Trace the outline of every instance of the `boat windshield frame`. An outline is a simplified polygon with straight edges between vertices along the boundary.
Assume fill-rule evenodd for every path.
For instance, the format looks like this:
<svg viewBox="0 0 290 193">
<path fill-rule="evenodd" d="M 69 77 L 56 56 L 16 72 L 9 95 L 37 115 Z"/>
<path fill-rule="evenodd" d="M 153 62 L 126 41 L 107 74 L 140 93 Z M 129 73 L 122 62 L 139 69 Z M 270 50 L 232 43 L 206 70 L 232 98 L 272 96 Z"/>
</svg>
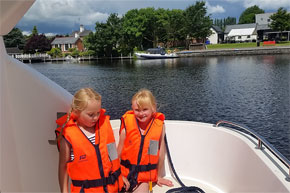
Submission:
<svg viewBox="0 0 290 193">
<path fill-rule="evenodd" d="M 151 48 L 147 49 L 147 52 L 151 54 L 156 54 L 165 55 L 166 53 L 165 49 L 161 47 L 156 47 L 158 48 Z"/>
</svg>

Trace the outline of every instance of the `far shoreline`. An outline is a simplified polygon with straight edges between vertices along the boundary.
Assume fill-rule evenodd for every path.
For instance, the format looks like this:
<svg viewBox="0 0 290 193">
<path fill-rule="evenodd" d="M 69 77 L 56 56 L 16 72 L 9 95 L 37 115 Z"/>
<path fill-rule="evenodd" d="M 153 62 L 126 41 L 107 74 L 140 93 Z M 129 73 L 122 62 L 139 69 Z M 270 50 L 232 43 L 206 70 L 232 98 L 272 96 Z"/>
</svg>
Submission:
<svg viewBox="0 0 290 193">
<path fill-rule="evenodd" d="M 176 52 L 178 58 L 193 57 L 202 57 L 227 56 L 235 56 L 258 55 L 271 55 L 286 54 L 290 54 L 290 46 L 269 46 L 265 47 L 261 46 L 263 47 L 257 47 L 239 48 L 217 49 L 194 50 L 185 50 Z M 76 58 L 71 62 L 84 61 L 108 60 L 128 60 L 137 59 L 136 57 L 129 55 L 131 56 L 113 57 L 80 57 Z M 21 61 L 25 63 L 33 63 L 38 62 L 42 63 L 51 62 L 57 62 L 70 61 L 63 57 L 59 58 L 44 58 L 38 57 L 36 58 L 26 58 L 18 59 Z"/>
<path fill-rule="evenodd" d="M 283 54 L 290 54 L 290 46 L 281 46 L 277 47 L 271 46 L 272 47 L 269 46 L 265 47 L 251 47 L 247 48 L 229 49 L 221 49 L 201 50 L 192 50 L 182 51 L 175 53 L 180 57 L 186 57 L 205 56 L 229 56 L 248 55 L 267 55 L 272 54 L 270 55 Z"/>
</svg>

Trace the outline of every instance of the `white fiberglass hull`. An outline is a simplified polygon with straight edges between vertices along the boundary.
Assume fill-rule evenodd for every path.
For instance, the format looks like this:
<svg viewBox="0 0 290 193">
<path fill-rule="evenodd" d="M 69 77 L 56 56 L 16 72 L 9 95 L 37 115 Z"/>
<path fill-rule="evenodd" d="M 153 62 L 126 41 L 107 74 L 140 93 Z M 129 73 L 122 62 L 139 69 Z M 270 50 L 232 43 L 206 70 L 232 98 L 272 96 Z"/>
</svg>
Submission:
<svg viewBox="0 0 290 193">
<path fill-rule="evenodd" d="M 175 54 L 163 54 L 165 55 L 157 54 L 141 53 L 136 53 L 134 54 L 138 57 L 136 58 L 145 59 L 161 59 L 172 58 L 176 58 L 179 57 Z"/>
</svg>

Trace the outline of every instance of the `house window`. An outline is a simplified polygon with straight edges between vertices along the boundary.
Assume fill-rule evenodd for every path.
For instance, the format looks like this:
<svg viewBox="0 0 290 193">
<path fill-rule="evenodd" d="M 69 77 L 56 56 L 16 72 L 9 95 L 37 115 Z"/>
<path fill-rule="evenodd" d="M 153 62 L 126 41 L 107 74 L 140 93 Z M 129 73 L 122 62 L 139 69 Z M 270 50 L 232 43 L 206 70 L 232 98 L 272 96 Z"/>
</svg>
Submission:
<svg viewBox="0 0 290 193">
<path fill-rule="evenodd" d="M 261 18 L 261 21 L 263 21 L 263 18 Z"/>
<path fill-rule="evenodd" d="M 65 46 L 64 50 L 67 51 L 69 48 L 69 44 L 65 44 Z"/>
<path fill-rule="evenodd" d="M 241 39 L 241 36 L 238 36 L 238 39 Z"/>
<path fill-rule="evenodd" d="M 270 22 L 270 19 L 267 19 L 268 22 Z"/>
<path fill-rule="evenodd" d="M 250 38 L 250 35 L 248 35 L 247 38 Z"/>
</svg>

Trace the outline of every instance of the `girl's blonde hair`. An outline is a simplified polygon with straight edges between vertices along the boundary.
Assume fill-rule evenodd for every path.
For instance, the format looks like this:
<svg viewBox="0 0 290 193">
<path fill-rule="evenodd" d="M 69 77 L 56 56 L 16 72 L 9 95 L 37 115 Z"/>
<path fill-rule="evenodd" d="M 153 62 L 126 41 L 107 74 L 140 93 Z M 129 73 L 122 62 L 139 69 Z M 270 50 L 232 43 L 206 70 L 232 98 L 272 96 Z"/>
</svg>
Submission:
<svg viewBox="0 0 290 193">
<path fill-rule="evenodd" d="M 157 107 L 156 100 L 151 91 L 147 89 L 142 89 L 138 91 L 132 98 L 131 102 L 136 101 L 137 105 L 142 108 L 147 105 L 151 107 L 154 112 L 156 112 Z"/>
<path fill-rule="evenodd" d="M 84 110 L 87 106 L 89 100 L 92 100 L 101 101 L 101 95 L 95 91 L 91 88 L 83 88 L 79 90 L 75 93 L 75 94 L 72 101 L 71 107 L 71 111 L 75 111 L 80 112 Z"/>
<path fill-rule="evenodd" d="M 74 96 L 72 102 L 67 118 L 66 122 L 63 125 L 60 132 L 58 139 L 59 141 L 61 137 L 63 132 L 63 129 L 66 124 L 69 120 L 71 116 L 72 112 L 82 112 L 87 106 L 89 100 L 94 100 L 102 102 L 101 101 L 101 95 L 95 91 L 91 88 L 83 88 L 79 90 L 74 94 Z"/>
</svg>

